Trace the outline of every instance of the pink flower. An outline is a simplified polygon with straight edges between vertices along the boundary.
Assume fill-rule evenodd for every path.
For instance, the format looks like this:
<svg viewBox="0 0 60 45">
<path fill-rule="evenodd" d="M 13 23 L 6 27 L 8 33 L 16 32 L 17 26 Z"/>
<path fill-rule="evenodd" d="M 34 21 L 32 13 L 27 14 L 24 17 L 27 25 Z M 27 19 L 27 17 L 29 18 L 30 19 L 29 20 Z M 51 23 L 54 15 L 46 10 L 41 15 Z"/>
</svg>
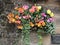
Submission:
<svg viewBox="0 0 60 45">
<path fill-rule="evenodd" d="M 50 22 L 49 18 L 47 21 L 48 22 Z"/>
<path fill-rule="evenodd" d="M 36 9 L 36 6 L 32 6 L 31 10 L 30 8 L 29 11 L 30 13 L 34 13 Z"/>
<path fill-rule="evenodd" d="M 24 19 L 26 19 L 26 16 L 23 16 Z"/>
<path fill-rule="evenodd" d="M 34 13 L 36 11 L 34 10 L 36 9 L 33 8 L 29 9 L 30 14 L 31 13 Z"/>
<path fill-rule="evenodd" d="M 47 21 L 47 22 L 51 22 L 55 20 L 53 18 L 49 18 Z"/>
<path fill-rule="evenodd" d="M 26 16 L 23 16 L 24 19 L 28 19 L 32 17 L 29 15 Z"/>
<path fill-rule="evenodd" d="M 30 7 L 28 5 L 24 5 L 23 8 L 25 10 L 26 10 Z"/>
<path fill-rule="evenodd" d="M 45 17 L 46 17 L 46 14 L 45 13 L 41 13 L 42 16 Z"/>
<path fill-rule="evenodd" d="M 41 20 L 40 23 L 43 23 L 44 21 L 45 20 Z"/>
<path fill-rule="evenodd" d="M 32 9 L 36 9 L 36 6 L 32 6 Z"/>
<path fill-rule="evenodd" d="M 22 21 L 19 20 L 15 21 L 15 23 L 20 24 L 21 22 Z"/>
<path fill-rule="evenodd" d="M 27 15 L 28 18 L 31 18 L 31 15 Z"/>
</svg>

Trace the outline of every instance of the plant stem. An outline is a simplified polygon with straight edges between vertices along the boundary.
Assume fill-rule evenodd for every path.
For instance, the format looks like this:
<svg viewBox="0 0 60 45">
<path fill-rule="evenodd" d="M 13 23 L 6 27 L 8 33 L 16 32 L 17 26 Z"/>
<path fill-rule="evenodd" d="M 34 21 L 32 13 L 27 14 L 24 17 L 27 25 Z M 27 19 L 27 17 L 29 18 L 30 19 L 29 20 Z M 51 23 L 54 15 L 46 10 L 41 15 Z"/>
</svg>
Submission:
<svg viewBox="0 0 60 45">
<path fill-rule="evenodd" d="M 37 32 L 38 41 L 38 45 L 42 45 L 42 37 L 41 32 Z"/>
<path fill-rule="evenodd" d="M 23 45 L 30 45 L 30 35 L 29 37 L 30 31 L 25 29 L 21 31 L 23 32 L 22 33 L 23 37 L 22 35 L 23 43 L 22 41 Z"/>
</svg>

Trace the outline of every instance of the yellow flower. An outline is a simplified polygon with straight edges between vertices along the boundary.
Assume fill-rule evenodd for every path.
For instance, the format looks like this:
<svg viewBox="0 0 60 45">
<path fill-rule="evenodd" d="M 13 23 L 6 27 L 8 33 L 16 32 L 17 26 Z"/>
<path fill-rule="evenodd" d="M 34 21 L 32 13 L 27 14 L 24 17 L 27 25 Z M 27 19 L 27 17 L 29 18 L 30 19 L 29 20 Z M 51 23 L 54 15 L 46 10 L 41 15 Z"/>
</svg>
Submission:
<svg viewBox="0 0 60 45">
<path fill-rule="evenodd" d="M 47 11 L 47 14 L 51 14 L 51 10 L 49 8 Z"/>
<path fill-rule="evenodd" d="M 12 22 L 15 22 L 15 19 L 12 19 Z"/>
<path fill-rule="evenodd" d="M 37 6 L 37 11 L 41 10 L 43 8 L 41 6 Z"/>
<path fill-rule="evenodd" d="M 52 17 L 55 15 L 52 13 L 49 15 Z"/>
<path fill-rule="evenodd" d="M 42 25 L 38 23 L 38 25 L 36 26 L 40 27 Z"/>
<path fill-rule="evenodd" d="M 17 26 L 18 29 L 22 29 L 24 27 L 20 25 L 21 26 Z"/>
<path fill-rule="evenodd" d="M 40 10 L 42 7 L 40 6 L 36 7 Z"/>
<path fill-rule="evenodd" d="M 34 25 L 31 21 L 30 23 L 30 26 L 33 27 L 34 27 Z"/>
</svg>

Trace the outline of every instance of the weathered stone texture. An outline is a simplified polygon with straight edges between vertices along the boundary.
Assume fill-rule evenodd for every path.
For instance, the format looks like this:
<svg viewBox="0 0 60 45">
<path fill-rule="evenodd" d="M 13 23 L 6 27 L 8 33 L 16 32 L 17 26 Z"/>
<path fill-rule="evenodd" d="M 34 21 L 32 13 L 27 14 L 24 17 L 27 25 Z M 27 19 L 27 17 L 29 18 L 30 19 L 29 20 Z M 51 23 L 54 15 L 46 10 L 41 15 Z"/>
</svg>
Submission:
<svg viewBox="0 0 60 45">
<path fill-rule="evenodd" d="M 13 31 L 6 29 L 8 30 L 4 29 L 7 28 L 2 26 L 1 25 L 0 23 L 0 45 L 15 45 L 13 44 L 17 45 L 21 45 L 21 33 L 18 33 L 14 31 L 17 30 L 12 28 Z M 59 31 L 60 27 L 60 6 L 59 1 L 55 0 L 49 0 L 49 1 L 45 3 L 43 2 L 44 3 L 40 2 L 36 3 L 39 4 L 45 7 L 50 8 L 55 14 L 55 18 L 54 16 L 55 20 L 55 25 L 56 29 L 55 29 L 57 34 L 60 33 L 60 29 Z M 50 35 L 45 35 L 47 36 L 43 36 L 43 45 L 54 45 L 52 44 L 51 43 L 50 39 L 51 39 Z M 30 34 L 31 41 L 31 45 L 37 45 L 37 37 L 35 36 L 37 36 L 35 32 Z M 25 0 L 21 0 L 22 5 L 23 4 L 27 4 L 29 5 L 34 4 L 30 2 Z M 4 14 L 5 12 L 7 9 L 7 7 L 10 11 L 9 6 L 9 5 L 12 6 L 10 4 L 6 6 L 6 10 L 5 9 Z M 56 43 L 55 45 L 57 45 Z M 10 8 L 11 8 L 11 7 L 10 6 Z M 7 12 L 8 14 L 8 11 Z"/>
</svg>

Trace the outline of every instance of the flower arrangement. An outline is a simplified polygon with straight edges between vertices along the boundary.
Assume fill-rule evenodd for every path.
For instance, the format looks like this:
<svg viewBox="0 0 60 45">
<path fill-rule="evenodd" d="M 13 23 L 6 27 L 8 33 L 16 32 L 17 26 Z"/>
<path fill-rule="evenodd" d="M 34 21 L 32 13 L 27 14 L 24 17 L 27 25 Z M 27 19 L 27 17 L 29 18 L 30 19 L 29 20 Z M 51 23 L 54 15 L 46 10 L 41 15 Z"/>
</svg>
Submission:
<svg viewBox="0 0 60 45">
<path fill-rule="evenodd" d="M 39 42 L 38 40 L 38 45 L 42 45 L 42 39 L 41 32 L 43 32 L 47 34 L 50 34 L 48 33 L 52 34 L 54 32 L 53 28 L 54 30 L 54 23 L 53 25 L 54 18 L 53 20 L 54 15 L 52 11 L 49 9 L 45 9 L 41 6 L 39 5 L 27 6 L 29 5 L 24 5 L 20 7 L 15 7 L 13 11 L 7 15 L 8 21 L 9 23 L 13 23 L 16 24 L 17 29 L 21 29 L 22 31 L 23 38 L 22 36 L 23 40 L 23 43 L 24 41 L 23 45 L 30 45 L 29 41 L 30 42 L 29 36 L 31 27 L 32 28 L 33 27 L 35 27 L 37 31 L 36 31 L 38 36 Z"/>
</svg>

